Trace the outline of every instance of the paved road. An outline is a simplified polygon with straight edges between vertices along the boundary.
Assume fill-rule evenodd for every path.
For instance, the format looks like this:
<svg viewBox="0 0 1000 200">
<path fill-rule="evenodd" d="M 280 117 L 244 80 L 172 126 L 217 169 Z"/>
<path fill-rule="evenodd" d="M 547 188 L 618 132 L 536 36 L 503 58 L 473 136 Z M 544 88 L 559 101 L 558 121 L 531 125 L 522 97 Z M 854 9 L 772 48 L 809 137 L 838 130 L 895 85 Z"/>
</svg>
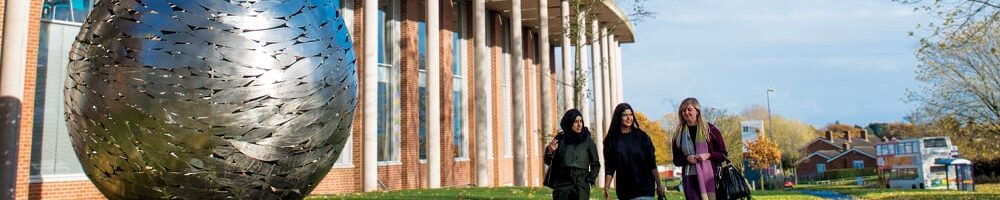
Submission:
<svg viewBox="0 0 1000 200">
<path fill-rule="evenodd" d="M 811 190 L 804 190 L 803 193 L 811 195 L 820 197 L 824 199 L 831 200 L 853 200 L 855 199 L 851 196 L 842 194 L 831 191 L 827 191 L 825 190 L 821 191 Z"/>
</svg>

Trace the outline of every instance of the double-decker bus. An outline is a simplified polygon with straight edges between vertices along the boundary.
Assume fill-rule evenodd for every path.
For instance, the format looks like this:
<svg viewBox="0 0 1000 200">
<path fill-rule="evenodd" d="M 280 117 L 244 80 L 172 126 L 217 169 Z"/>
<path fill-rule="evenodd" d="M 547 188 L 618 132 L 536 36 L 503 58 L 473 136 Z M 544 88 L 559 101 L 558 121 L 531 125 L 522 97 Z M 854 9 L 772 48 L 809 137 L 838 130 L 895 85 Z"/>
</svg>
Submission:
<svg viewBox="0 0 1000 200">
<path fill-rule="evenodd" d="M 894 188 L 929 189 L 966 189 L 972 185 L 971 162 L 964 159 L 958 159 L 957 147 L 952 144 L 948 137 L 925 137 L 919 138 L 886 141 L 876 144 L 877 160 L 879 172 L 882 176 L 884 186 Z"/>
</svg>

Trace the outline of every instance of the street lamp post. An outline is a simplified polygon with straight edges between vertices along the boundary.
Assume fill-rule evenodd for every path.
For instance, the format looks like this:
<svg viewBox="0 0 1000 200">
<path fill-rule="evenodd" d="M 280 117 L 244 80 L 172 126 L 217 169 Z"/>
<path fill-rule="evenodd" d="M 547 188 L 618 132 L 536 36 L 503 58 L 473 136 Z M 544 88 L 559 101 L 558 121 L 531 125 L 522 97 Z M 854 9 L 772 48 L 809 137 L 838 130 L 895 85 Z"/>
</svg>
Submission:
<svg viewBox="0 0 1000 200">
<path fill-rule="evenodd" d="M 771 111 L 770 94 L 776 91 L 772 88 L 768 88 L 766 94 L 768 110 L 768 120 L 770 124 L 768 125 L 771 140 L 777 145 L 778 144 L 774 136 L 774 123 L 771 113 Z M 779 160 L 778 165 L 778 169 L 781 173 L 784 178 L 783 168 L 783 165 L 780 159 Z"/>
<path fill-rule="evenodd" d="M 770 136 L 772 140 L 774 139 L 773 124 L 773 123 L 771 115 L 771 108 L 770 99 L 769 97 L 771 93 L 775 91 L 773 88 L 768 88 L 767 91 L 766 95 L 767 101 L 768 117 L 769 123 L 771 123 L 771 125 L 769 125 L 769 128 Z"/>
</svg>

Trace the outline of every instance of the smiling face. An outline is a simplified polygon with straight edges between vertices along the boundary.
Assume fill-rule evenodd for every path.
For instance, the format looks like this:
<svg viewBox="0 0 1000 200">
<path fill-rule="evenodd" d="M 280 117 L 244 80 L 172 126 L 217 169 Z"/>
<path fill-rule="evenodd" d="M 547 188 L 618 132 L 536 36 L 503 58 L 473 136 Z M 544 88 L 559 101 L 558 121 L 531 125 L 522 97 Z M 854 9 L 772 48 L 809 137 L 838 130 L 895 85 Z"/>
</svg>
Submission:
<svg viewBox="0 0 1000 200">
<path fill-rule="evenodd" d="M 630 109 L 625 109 L 622 113 L 621 118 L 622 116 L 622 127 L 633 127 L 634 121 L 634 115 L 632 110 Z"/>
<path fill-rule="evenodd" d="M 582 133 L 583 127 L 583 120 L 582 116 L 577 116 L 574 121 L 572 125 L 572 131 L 575 133 Z"/>
<path fill-rule="evenodd" d="M 682 116 L 684 120 L 688 126 L 696 126 L 698 122 L 698 118 L 699 112 L 697 108 L 692 104 L 688 104 L 682 107 Z"/>
</svg>

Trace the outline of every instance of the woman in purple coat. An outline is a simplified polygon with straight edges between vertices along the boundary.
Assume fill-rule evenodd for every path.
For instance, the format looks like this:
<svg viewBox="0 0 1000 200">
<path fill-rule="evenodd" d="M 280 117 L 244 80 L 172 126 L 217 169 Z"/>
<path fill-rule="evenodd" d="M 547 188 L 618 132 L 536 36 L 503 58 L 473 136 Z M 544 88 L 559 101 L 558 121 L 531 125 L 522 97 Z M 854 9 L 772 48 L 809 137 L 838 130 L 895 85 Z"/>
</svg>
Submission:
<svg viewBox="0 0 1000 200">
<path fill-rule="evenodd" d="M 715 174 L 714 169 L 726 159 L 727 153 L 723 137 L 718 129 L 712 124 L 705 121 L 701 114 L 700 104 L 696 98 L 686 98 L 678 109 L 679 123 L 672 142 L 673 158 L 674 165 L 682 167 L 682 184 L 686 199 L 691 200 L 715 200 Z"/>
</svg>

